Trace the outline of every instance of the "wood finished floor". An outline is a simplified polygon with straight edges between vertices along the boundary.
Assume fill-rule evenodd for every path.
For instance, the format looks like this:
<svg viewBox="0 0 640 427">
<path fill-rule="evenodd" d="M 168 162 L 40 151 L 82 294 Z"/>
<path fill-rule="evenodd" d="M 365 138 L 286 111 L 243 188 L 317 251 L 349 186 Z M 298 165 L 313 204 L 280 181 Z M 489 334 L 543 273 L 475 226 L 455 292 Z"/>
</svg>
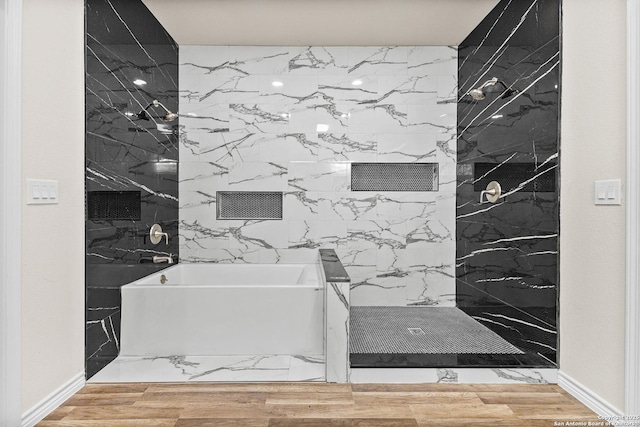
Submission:
<svg viewBox="0 0 640 427">
<path fill-rule="evenodd" d="M 87 427 L 91 426 L 146 427 L 179 427 L 240 426 L 245 427 L 338 426 L 342 427 L 459 426 L 521 426 L 526 427 L 553 426 L 554 422 L 581 421 L 599 422 L 597 415 L 556 385 L 470 385 L 448 384 L 337 384 L 316 383 L 195 384 L 91 384 L 86 386 L 37 425 L 41 427 Z"/>
</svg>

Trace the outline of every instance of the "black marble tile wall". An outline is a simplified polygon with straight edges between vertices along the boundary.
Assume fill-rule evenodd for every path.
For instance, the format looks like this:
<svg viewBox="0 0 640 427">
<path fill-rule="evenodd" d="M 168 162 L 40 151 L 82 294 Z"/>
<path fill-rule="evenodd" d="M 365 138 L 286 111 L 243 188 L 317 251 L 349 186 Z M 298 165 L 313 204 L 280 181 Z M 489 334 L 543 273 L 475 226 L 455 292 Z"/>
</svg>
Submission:
<svg viewBox="0 0 640 427">
<path fill-rule="evenodd" d="M 457 306 L 519 347 L 552 363 L 556 360 L 557 330 L 559 199 L 558 177 L 560 48 L 560 0 L 534 0 L 520 1 L 502 0 L 459 47 L 459 67 L 456 230 L 457 237 L 456 268 L 456 300 Z M 495 204 L 480 200 L 480 188 L 492 180 L 501 183 L 503 194 Z M 484 88 L 485 100 L 474 100 L 468 93 L 495 77 L 501 82 Z"/>
<path fill-rule="evenodd" d="M 165 122 L 163 108 L 151 106 L 148 110 L 148 120 L 144 120 L 139 113 L 155 99 L 175 113 L 178 107 L 178 46 L 140 0 L 85 0 L 86 18 L 86 190 L 89 198 L 101 193 L 105 200 L 118 205 L 117 194 L 139 193 L 138 212 L 134 215 L 97 215 L 86 215 L 86 367 L 88 379 L 118 355 L 120 336 L 120 286 L 164 268 L 168 265 L 149 263 L 154 255 L 178 255 L 178 121 Z M 152 245 L 148 237 L 150 226 L 158 222 L 170 237 L 169 244 Z M 114 206 L 128 209 L 132 206 Z"/>
</svg>

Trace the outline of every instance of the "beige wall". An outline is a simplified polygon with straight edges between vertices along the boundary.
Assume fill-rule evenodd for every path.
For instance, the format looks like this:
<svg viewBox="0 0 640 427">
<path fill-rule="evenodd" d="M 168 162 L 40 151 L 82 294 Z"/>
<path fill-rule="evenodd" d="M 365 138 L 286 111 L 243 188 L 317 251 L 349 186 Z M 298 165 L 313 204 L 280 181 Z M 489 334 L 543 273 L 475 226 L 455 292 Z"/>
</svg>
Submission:
<svg viewBox="0 0 640 427">
<path fill-rule="evenodd" d="M 23 154 L 23 183 L 26 178 L 54 179 L 59 181 L 59 204 L 46 206 L 23 205 L 22 256 L 22 411 L 29 409 L 84 369 L 84 120 L 84 12 L 82 0 L 25 0 L 23 20 Z"/>
<path fill-rule="evenodd" d="M 619 178 L 625 181 L 626 127 L 626 0 L 564 0 L 561 149 L 560 332 L 560 369 L 619 409 L 624 408 L 624 348 L 625 294 L 625 206 L 602 206 L 594 206 L 594 180 Z"/>
</svg>

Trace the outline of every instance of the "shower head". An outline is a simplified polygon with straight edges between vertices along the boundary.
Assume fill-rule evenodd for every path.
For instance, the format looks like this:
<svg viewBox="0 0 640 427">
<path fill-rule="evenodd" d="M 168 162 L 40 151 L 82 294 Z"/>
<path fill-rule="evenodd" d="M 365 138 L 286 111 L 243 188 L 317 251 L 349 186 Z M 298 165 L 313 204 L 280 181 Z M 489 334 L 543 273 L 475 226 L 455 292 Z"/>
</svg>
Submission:
<svg viewBox="0 0 640 427">
<path fill-rule="evenodd" d="M 485 88 L 499 84 L 503 86 L 504 92 L 500 95 L 501 99 L 505 99 L 519 92 L 515 89 L 508 87 L 504 82 L 500 81 L 497 77 L 493 77 L 493 78 L 483 83 L 480 87 L 470 90 L 469 94 L 473 100 L 478 101 L 484 100 L 486 96 L 485 92 Z"/>
<path fill-rule="evenodd" d="M 164 121 L 169 122 L 176 120 L 179 117 L 177 113 L 174 113 L 170 112 L 166 114 L 164 118 Z"/>
<path fill-rule="evenodd" d="M 158 106 L 164 109 L 166 113 L 166 114 L 163 119 L 164 121 L 169 122 L 176 120 L 179 117 L 177 113 L 173 113 L 157 100 L 153 100 L 151 104 L 155 107 L 159 107 Z"/>
<path fill-rule="evenodd" d="M 493 77 L 493 78 L 483 83 L 480 87 L 473 89 L 469 91 L 469 94 L 474 100 L 479 101 L 485 99 L 486 96 L 484 90 L 486 87 L 495 85 L 498 81 L 498 77 Z"/>
<path fill-rule="evenodd" d="M 469 94 L 472 98 L 474 100 L 479 101 L 485 99 L 485 97 L 486 97 L 483 89 L 481 88 L 478 88 L 470 90 Z"/>
<path fill-rule="evenodd" d="M 137 114 L 137 117 L 142 120 L 150 120 L 150 117 L 147 111 L 150 107 L 160 107 L 165 110 L 166 114 L 162 119 L 166 122 L 170 122 L 175 120 L 180 116 L 176 113 L 173 113 L 157 100 L 153 100 L 150 104 Z"/>
</svg>

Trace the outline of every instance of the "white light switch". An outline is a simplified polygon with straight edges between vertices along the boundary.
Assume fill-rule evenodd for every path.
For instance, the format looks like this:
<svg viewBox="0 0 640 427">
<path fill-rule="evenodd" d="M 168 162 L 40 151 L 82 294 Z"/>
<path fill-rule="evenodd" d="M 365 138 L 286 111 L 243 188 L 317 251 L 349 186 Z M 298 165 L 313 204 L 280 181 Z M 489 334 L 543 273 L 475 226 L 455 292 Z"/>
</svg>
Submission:
<svg viewBox="0 0 640 427">
<path fill-rule="evenodd" d="M 58 204 L 58 180 L 43 180 L 27 179 L 27 204 Z"/>
<path fill-rule="evenodd" d="M 597 205 L 621 205 L 621 180 L 617 179 L 618 180 L 611 180 L 595 181 L 595 198 L 594 203 Z"/>
<path fill-rule="evenodd" d="M 38 200 L 42 198 L 41 190 L 40 185 L 34 184 L 32 185 L 32 189 L 30 193 L 32 198 Z"/>
</svg>

